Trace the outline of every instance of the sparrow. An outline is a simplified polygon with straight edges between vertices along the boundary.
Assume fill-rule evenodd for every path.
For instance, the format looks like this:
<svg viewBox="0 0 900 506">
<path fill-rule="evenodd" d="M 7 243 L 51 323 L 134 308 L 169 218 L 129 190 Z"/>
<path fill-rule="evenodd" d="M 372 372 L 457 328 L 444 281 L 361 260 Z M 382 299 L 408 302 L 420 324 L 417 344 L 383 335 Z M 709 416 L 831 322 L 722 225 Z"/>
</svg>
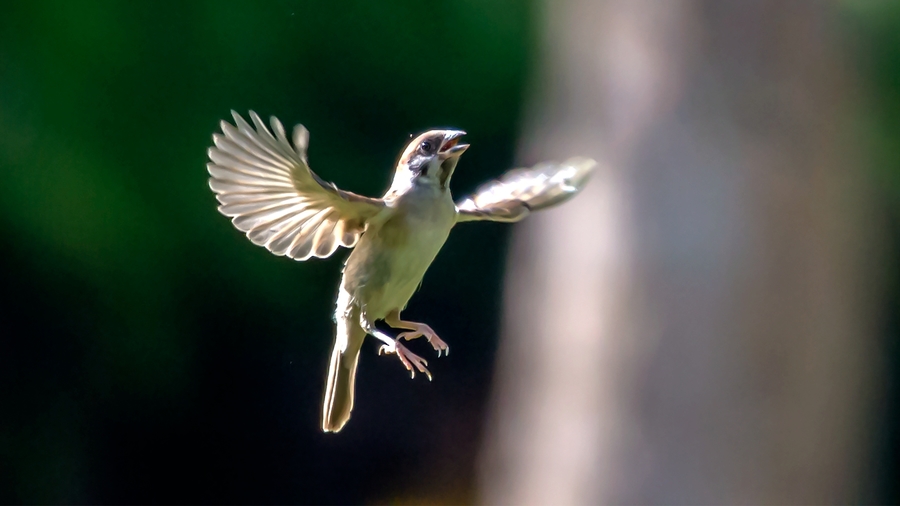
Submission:
<svg viewBox="0 0 900 506">
<path fill-rule="evenodd" d="M 355 377 L 361 345 L 368 334 L 382 342 L 378 354 L 395 354 L 413 378 L 417 371 L 432 379 L 425 360 L 400 343 L 424 336 L 439 356 L 449 353 L 449 347 L 427 324 L 401 319 L 401 313 L 420 284 L 423 276 L 457 223 L 475 221 L 517 222 L 535 211 L 554 206 L 574 196 L 586 183 L 596 163 L 589 158 L 573 158 L 561 163 L 546 163 L 527 169 L 515 169 L 480 187 L 474 194 L 455 203 L 448 187 L 458 161 L 470 145 L 459 142 L 465 132 L 453 129 L 432 129 L 411 139 L 399 157 L 390 187 L 381 198 L 372 198 L 345 191 L 319 177 L 310 169 L 307 156 L 309 132 L 302 124 L 294 127 L 290 141 L 280 120 L 271 117 L 271 132 L 255 112 L 249 112 L 253 127 L 232 110 L 234 125 L 222 120 L 220 133 L 213 134 L 214 145 L 208 149 L 209 184 L 219 203 L 218 210 L 254 243 L 277 255 L 299 260 L 330 257 L 339 247 L 353 248 L 345 262 L 335 308 L 335 335 L 324 393 L 321 427 L 324 432 L 339 432 L 349 420 L 354 400 Z M 394 338 L 375 327 L 376 320 L 403 331 Z"/>
</svg>

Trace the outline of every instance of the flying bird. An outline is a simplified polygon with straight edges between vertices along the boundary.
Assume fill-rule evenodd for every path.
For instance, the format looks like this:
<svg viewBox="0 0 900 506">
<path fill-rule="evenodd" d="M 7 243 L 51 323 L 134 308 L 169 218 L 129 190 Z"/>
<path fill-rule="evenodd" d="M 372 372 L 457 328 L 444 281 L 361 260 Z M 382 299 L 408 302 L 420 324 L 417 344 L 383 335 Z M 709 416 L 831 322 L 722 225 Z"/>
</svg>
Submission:
<svg viewBox="0 0 900 506">
<path fill-rule="evenodd" d="M 310 169 L 307 156 L 309 133 L 302 125 L 295 126 L 290 140 L 278 118 L 270 118 L 271 132 L 255 112 L 249 112 L 253 127 L 233 110 L 234 125 L 222 120 L 220 133 L 213 134 L 214 146 L 209 148 L 209 184 L 220 204 L 218 210 L 252 241 L 277 255 L 301 261 L 314 257 L 327 258 L 341 246 L 353 249 L 345 262 L 335 310 L 336 331 L 325 389 L 321 425 L 324 432 L 339 432 L 349 419 L 353 405 L 355 376 L 361 345 L 368 334 L 383 342 L 378 354 L 395 354 L 414 378 L 416 370 L 431 379 L 426 360 L 412 352 L 400 342 L 424 336 L 439 356 L 450 348 L 428 325 L 402 319 L 400 315 L 456 223 L 483 220 L 515 223 L 532 212 L 559 204 L 575 195 L 585 185 L 596 162 L 588 158 L 573 158 L 561 163 L 546 163 L 527 169 L 515 169 L 480 187 L 474 194 L 455 203 L 448 185 L 461 156 L 470 145 L 459 143 L 465 131 L 449 129 L 430 130 L 411 139 L 396 164 L 391 188 L 379 199 L 347 192 L 324 180 Z M 374 326 L 379 319 L 402 333 L 393 338 Z"/>
</svg>

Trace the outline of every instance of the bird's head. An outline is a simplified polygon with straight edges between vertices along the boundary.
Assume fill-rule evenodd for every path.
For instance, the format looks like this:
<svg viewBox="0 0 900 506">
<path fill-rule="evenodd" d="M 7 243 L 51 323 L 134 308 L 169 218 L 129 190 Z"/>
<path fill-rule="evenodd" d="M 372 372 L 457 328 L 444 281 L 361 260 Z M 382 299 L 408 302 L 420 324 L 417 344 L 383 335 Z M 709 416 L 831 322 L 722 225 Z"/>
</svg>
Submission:
<svg viewBox="0 0 900 506">
<path fill-rule="evenodd" d="M 442 189 L 446 189 L 460 156 L 470 145 L 460 144 L 459 140 L 466 132 L 459 130 L 430 130 L 412 139 L 403 152 L 398 162 L 394 178 L 394 188 L 400 183 L 433 185 Z"/>
</svg>

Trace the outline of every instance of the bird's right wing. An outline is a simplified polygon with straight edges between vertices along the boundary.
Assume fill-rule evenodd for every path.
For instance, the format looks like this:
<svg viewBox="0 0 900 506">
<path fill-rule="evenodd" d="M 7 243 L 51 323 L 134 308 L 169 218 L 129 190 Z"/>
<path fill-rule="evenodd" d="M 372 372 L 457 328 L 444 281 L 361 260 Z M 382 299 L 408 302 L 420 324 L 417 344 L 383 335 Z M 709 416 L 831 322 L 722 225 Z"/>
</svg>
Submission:
<svg viewBox="0 0 900 506">
<path fill-rule="evenodd" d="M 232 111 L 236 127 L 223 120 L 221 126 L 224 135 L 213 134 L 214 146 L 209 149 L 209 184 L 220 203 L 219 211 L 232 219 L 234 226 L 244 232 L 254 244 L 264 246 L 276 255 L 286 255 L 297 260 L 305 260 L 313 256 L 323 258 L 330 256 L 340 246 L 353 247 L 365 229 L 367 221 L 385 207 L 382 201 L 338 189 L 334 184 L 325 182 L 309 169 L 306 152 L 309 135 L 303 125 L 296 125 L 293 134 L 293 147 L 288 140 L 283 126 L 276 118 L 271 117 L 272 135 L 255 112 L 250 112 L 255 130 L 238 114 Z"/>
<path fill-rule="evenodd" d="M 594 160 L 586 158 L 572 158 L 562 163 L 543 163 L 531 168 L 515 169 L 504 174 L 498 179 L 481 186 L 475 193 L 457 203 L 458 215 L 457 222 L 485 220 L 504 222 L 515 222 L 521 220 L 531 212 L 557 205 L 572 197 L 584 187 L 596 163 Z"/>
</svg>

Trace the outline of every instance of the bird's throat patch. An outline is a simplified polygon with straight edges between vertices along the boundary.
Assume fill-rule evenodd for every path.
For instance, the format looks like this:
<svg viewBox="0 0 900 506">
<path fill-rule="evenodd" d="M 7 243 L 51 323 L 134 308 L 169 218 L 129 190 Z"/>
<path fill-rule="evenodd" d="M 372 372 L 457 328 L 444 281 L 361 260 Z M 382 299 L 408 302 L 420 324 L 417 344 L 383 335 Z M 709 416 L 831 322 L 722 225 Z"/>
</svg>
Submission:
<svg viewBox="0 0 900 506">
<path fill-rule="evenodd" d="M 455 161 L 447 160 L 442 163 L 440 167 L 439 181 L 441 189 L 446 189 L 449 179 L 453 172 L 455 168 Z"/>
</svg>

